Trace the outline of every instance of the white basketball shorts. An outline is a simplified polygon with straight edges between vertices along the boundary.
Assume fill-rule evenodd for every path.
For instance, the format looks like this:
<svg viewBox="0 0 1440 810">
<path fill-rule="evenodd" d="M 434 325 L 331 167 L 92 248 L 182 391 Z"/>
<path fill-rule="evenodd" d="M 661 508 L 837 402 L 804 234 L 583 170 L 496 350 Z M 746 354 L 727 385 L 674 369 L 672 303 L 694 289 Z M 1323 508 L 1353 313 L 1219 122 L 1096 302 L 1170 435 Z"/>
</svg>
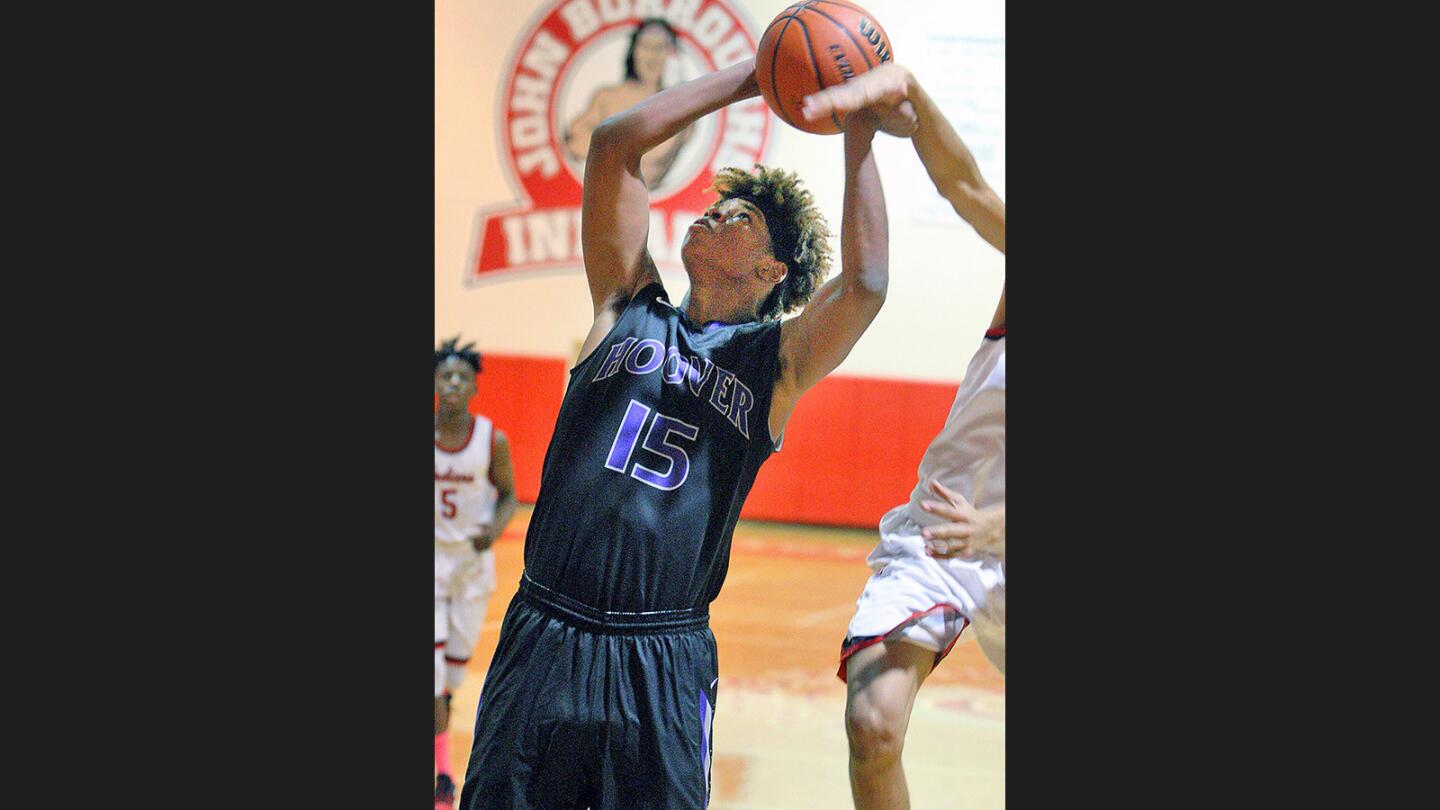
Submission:
<svg viewBox="0 0 1440 810">
<path fill-rule="evenodd" d="M 843 643 L 838 677 L 846 679 L 846 660 L 857 651 L 882 640 L 903 640 L 937 653 L 936 664 L 947 655 L 968 623 L 984 608 L 991 594 L 1003 594 L 1005 578 L 1003 562 L 991 557 L 937 559 L 926 555 L 920 526 L 911 519 L 903 504 L 889 511 L 880 522 L 881 540 L 866 560 L 873 573 L 859 597 Z M 987 612 L 986 619 L 993 623 L 993 617 Z"/>
<path fill-rule="evenodd" d="M 446 664 L 463 666 L 470 658 L 477 643 L 490 597 L 495 589 L 495 566 L 493 549 L 478 552 L 468 543 L 437 543 L 435 547 L 435 615 L 436 663 L 435 696 L 441 696 L 446 686 Z"/>
</svg>

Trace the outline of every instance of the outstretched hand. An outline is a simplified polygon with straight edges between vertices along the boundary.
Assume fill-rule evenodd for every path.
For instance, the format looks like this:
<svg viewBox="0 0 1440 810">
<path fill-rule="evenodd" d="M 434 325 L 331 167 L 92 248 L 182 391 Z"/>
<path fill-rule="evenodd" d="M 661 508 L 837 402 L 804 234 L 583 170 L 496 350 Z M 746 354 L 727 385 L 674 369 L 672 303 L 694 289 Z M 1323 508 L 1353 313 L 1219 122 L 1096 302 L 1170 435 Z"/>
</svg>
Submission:
<svg viewBox="0 0 1440 810">
<path fill-rule="evenodd" d="M 925 527 L 922 531 L 928 556 L 946 558 L 961 556 L 969 557 L 979 553 L 988 553 L 1003 557 L 1005 552 L 1003 513 L 1000 509 L 978 510 L 960 494 L 950 490 L 935 480 L 930 483 L 930 490 L 944 502 L 924 501 L 920 507 L 925 511 L 943 518 L 948 522 Z"/>
<path fill-rule="evenodd" d="M 802 104 L 802 114 L 806 120 L 814 121 L 833 114 L 848 114 L 869 109 L 876 117 L 879 130 L 898 137 L 910 137 L 918 128 L 918 118 L 908 96 L 913 77 L 907 69 L 892 62 L 870 70 L 851 80 L 825 89 L 804 98 Z"/>
</svg>

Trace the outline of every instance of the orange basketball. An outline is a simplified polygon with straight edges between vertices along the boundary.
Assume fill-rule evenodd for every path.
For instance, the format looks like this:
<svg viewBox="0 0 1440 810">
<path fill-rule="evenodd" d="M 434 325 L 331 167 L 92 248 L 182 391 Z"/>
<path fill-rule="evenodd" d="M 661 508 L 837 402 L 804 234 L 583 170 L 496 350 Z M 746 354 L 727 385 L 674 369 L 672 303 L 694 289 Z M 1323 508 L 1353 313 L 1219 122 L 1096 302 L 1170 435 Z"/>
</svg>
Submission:
<svg viewBox="0 0 1440 810">
<path fill-rule="evenodd" d="M 804 97 L 859 75 L 893 58 L 889 39 L 877 21 L 861 7 L 845 0 L 805 0 L 787 7 L 769 24 L 758 45 L 755 66 L 756 77 L 762 96 L 772 110 L 785 122 L 804 131 L 817 134 L 834 134 L 844 130 L 844 115 L 839 113 L 817 121 L 805 121 L 800 110 Z"/>
</svg>

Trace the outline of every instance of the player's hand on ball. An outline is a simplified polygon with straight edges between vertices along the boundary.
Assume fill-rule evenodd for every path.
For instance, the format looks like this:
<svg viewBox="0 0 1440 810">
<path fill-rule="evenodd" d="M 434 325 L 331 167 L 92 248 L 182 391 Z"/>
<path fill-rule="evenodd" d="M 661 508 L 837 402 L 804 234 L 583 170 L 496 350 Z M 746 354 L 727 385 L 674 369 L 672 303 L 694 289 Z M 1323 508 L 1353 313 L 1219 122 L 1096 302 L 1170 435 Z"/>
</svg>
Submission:
<svg viewBox="0 0 1440 810">
<path fill-rule="evenodd" d="M 907 99 L 910 85 L 914 78 L 907 69 L 893 62 L 889 62 L 842 83 L 822 90 L 805 97 L 802 103 L 802 113 L 807 120 L 816 120 L 832 113 L 846 113 L 879 104 L 894 106 Z"/>
<path fill-rule="evenodd" d="M 1005 542 L 1002 512 L 998 510 L 977 510 L 961 495 L 945 487 L 937 481 L 931 481 L 930 489 L 941 501 L 923 501 L 920 507 L 925 511 L 949 521 L 924 528 L 921 533 L 925 540 L 927 555 L 934 557 L 968 557 L 981 552 L 1004 556 Z"/>
<path fill-rule="evenodd" d="M 892 62 L 870 70 L 844 83 L 824 89 L 805 98 L 802 104 L 802 114 L 807 120 L 814 121 L 836 113 L 853 113 L 868 109 L 874 112 L 879 122 L 878 129 L 898 137 L 911 137 L 918 127 L 918 118 L 908 98 L 909 87 L 914 78 L 906 68 Z"/>
</svg>

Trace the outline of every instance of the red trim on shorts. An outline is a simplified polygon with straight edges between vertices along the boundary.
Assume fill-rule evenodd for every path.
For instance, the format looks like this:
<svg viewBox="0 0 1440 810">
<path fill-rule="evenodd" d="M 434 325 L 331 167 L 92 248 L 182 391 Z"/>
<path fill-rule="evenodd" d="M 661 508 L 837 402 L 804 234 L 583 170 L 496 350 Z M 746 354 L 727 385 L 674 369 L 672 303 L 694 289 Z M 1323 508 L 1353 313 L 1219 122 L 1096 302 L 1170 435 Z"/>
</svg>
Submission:
<svg viewBox="0 0 1440 810">
<path fill-rule="evenodd" d="M 437 641 L 435 644 L 435 649 L 442 649 L 446 646 L 447 642 L 445 641 Z"/>
<path fill-rule="evenodd" d="M 466 664 L 470 658 L 456 658 L 446 655 L 444 660 L 448 663 L 455 664 Z"/>
<path fill-rule="evenodd" d="M 952 605 L 945 603 L 936 603 L 929 608 L 915 612 L 887 632 L 854 644 L 842 648 L 837 676 L 843 682 L 847 682 L 847 660 L 857 652 L 885 640 L 902 628 L 918 619 L 936 611 L 946 608 L 954 609 Z M 969 619 L 962 616 L 962 624 L 960 630 L 945 649 L 937 654 L 932 670 L 947 656 L 969 623 Z"/>
<path fill-rule="evenodd" d="M 962 617 L 963 621 L 961 629 L 943 651 L 938 654 L 936 661 L 936 665 L 948 654 L 958 641 L 964 630 L 970 623 L 967 618 Z"/>
<path fill-rule="evenodd" d="M 460 453 L 466 449 L 474 434 L 475 427 L 478 420 L 471 414 L 470 419 L 469 429 L 464 441 L 460 447 L 452 449 L 441 444 L 438 438 L 434 441 L 435 447 L 445 452 L 453 454 Z"/>
<path fill-rule="evenodd" d="M 1004 326 L 988 329 L 985 333 L 985 337 L 991 339 L 996 339 L 1006 337 L 1006 327 Z"/>
</svg>

